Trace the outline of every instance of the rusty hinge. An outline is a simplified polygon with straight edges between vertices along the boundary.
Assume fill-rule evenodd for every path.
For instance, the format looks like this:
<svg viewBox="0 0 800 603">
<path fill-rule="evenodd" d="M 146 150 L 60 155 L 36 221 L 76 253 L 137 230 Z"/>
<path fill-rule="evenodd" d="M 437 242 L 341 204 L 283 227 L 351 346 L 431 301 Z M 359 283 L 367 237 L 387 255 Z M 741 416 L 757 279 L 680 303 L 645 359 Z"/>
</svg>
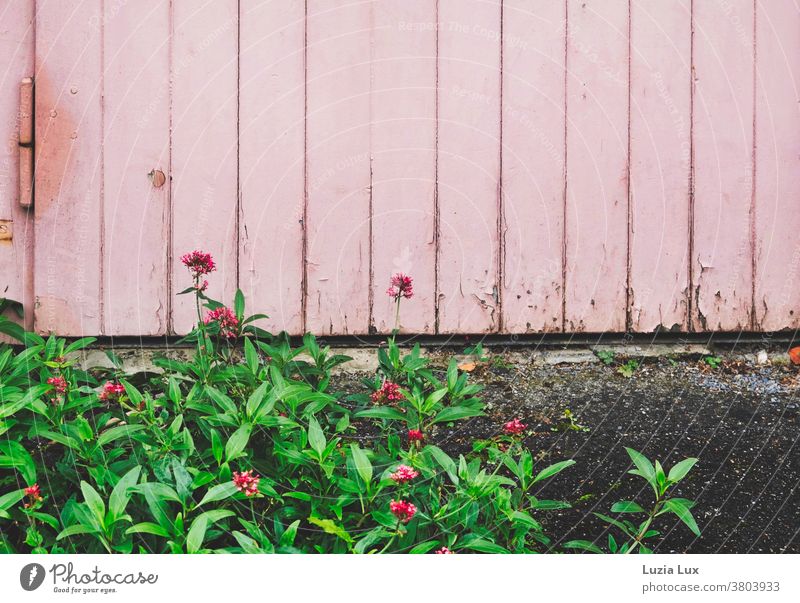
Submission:
<svg viewBox="0 0 800 603">
<path fill-rule="evenodd" d="M 19 203 L 24 207 L 31 207 L 33 203 L 34 153 L 34 83 L 32 78 L 24 78 L 20 83 L 19 127 Z"/>
</svg>

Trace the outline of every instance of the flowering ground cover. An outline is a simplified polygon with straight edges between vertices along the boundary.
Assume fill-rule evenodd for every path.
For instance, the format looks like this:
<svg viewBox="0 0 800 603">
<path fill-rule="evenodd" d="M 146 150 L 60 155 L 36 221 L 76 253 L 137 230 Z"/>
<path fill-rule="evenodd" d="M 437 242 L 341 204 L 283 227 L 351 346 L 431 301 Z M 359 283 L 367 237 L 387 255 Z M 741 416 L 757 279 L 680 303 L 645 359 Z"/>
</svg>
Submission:
<svg viewBox="0 0 800 603">
<path fill-rule="evenodd" d="M 417 346 L 402 350 L 392 337 L 376 351 L 379 369 L 348 393 L 335 387 L 331 371 L 350 359 L 320 345 L 311 334 L 294 347 L 288 337 L 265 332 L 257 325 L 263 315 L 247 315 L 241 291 L 229 307 L 206 296 L 207 280 L 215 269 L 213 258 L 199 250 L 182 257 L 193 283 L 182 292 L 196 297 L 197 326 L 185 340 L 195 348 L 190 360 L 157 359 L 161 373 L 138 381 L 126 373 L 123 363 L 110 351 L 111 371 L 87 371 L 78 364 L 76 353 L 93 343 L 91 337 L 71 342 L 24 332 L 8 321 L 0 322 L 0 331 L 19 339 L 21 346 L 0 348 L 0 548 L 7 552 L 139 552 L 434 553 L 579 552 L 648 553 L 661 541 L 663 526 L 679 522 L 684 530 L 700 536 L 690 491 L 675 493 L 699 459 L 674 457 L 668 467 L 629 447 L 617 470 L 639 486 L 632 497 L 612 501 L 593 515 L 610 529 L 603 540 L 547 532 L 541 517 L 570 512 L 572 501 L 548 493 L 554 479 L 567 479 L 577 462 L 572 457 L 542 458 L 530 435 L 531 421 L 512 408 L 487 431 L 459 437 L 460 451 L 438 445 L 453 440 L 447 435 L 488 416 L 482 388 L 454 358 L 437 369 Z M 393 275 L 387 294 L 396 305 L 399 324 L 401 303 L 413 303 L 413 281 L 408 275 Z M 568 429 L 586 429 L 565 412 Z"/>
<path fill-rule="evenodd" d="M 460 355 L 461 365 L 470 368 L 470 381 L 483 386 L 484 415 L 441 427 L 429 441 L 454 457 L 472 452 L 476 444 L 498 436 L 509 416 L 517 416 L 526 426 L 520 441 L 543 464 L 571 458 L 576 464 L 533 490 L 534 495 L 570 502 L 570 509 L 538 512 L 536 516 L 556 547 L 575 538 L 605 543 L 612 528 L 593 513 L 604 513 L 618 500 L 638 499 L 647 493 L 645 484 L 626 475 L 630 462 L 625 445 L 673 464 L 688 455 L 700 459 L 675 493 L 697 501 L 692 511 L 703 532 L 699 538 L 673 516 L 659 525 L 664 536 L 652 547 L 659 553 L 800 553 L 800 507 L 795 503 L 800 479 L 800 455 L 796 454 L 800 435 L 800 374 L 777 347 L 769 362 L 760 363 L 755 359 L 760 348 L 738 345 L 720 352 L 711 366 L 708 356 L 642 358 L 632 376 L 626 377 L 615 370 L 629 361 L 619 357 L 613 365 L 581 362 L 552 365 L 536 359 L 543 349 L 493 347 L 481 362 Z M 335 375 L 332 387 L 347 394 L 360 391 L 368 371 L 349 371 Z M 449 361 L 450 353 L 431 351 L 431 366 L 442 371 Z M 369 438 L 371 425 L 356 421 L 357 430 Z"/>
</svg>

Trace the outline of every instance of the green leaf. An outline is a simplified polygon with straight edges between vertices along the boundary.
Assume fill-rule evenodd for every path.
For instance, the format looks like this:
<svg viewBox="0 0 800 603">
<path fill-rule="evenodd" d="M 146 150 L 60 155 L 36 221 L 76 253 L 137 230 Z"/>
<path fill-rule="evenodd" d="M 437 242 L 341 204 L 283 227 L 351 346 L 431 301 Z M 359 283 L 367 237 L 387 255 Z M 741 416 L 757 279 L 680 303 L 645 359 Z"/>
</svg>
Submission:
<svg viewBox="0 0 800 603">
<path fill-rule="evenodd" d="M 80 524 L 76 524 L 68 527 L 62 531 L 57 535 L 56 540 L 61 540 L 70 536 L 85 534 L 92 534 L 97 532 L 98 530 L 92 527 Z"/>
<path fill-rule="evenodd" d="M 355 413 L 355 418 L 377 418 L 395 420 L 406 421 L 407 417 L 395 408 L 378 406 L 378 407 L 368 409 Z"/>
<path fill-rule="evenodd" d="M 470 417 L 483 416 L 485 413 L 480 409 L 464 406 L 454 406 L 445 408 L 436 415 L 432 422 L 433 423 L 437 423 L 448 422 Z"/>
<path fill-rule="evenodd" d="M 553 464 L 547 467 L 538 473 L 533 480 L 534 483 L 547 479 L 557 474 L 563 470 L 575 464 L 575 461 L 570 459 Z"/>
<path fill-rule="evenodd" d="M 69 345 L 64 349 L 64 355 L 74 352 L 87 347 L 93 343 L 97 340 L 95 337 L 85 337 L 76 340 Z"/>
<path fill-rule="evenodd" d="M 455 462 L 449 455 L 439 448 L 429 444 L 425 449 L 425 451 L 431 454 L 436 462 L 443 468 L 455 485 L 458 485 L 459 479 Z"/>
<path fill-rule="evenodd" d="M 103 432 L 98 436 L 97 441 L 98 445 L 104 446 L 114 441 L 125 438 L 129 439 L 131 435 L 144 429 L 144 426 L 140 425 L 121 425 L 123 426 L 114 427 Z"/>
<path fill-rule="evenodd" d="M 501 554 L 508 553 L 508 550 L 499 545 L 484 539 L 478 538 L 474 538 L 461 544 L 458 548 L 462 549 L 465 548 L 484 553 Z"/>
<path fill-rule="evenodd" d="M 244 348 L 245 362 L 251 373 L 255 375 L 257 373 L 259 361 L 257 352 L 250 338 L 244 338 Z"/>
<path fill-rule="evenodd" d="M 647 511 L 635 502 L 631 501 L 618 501 L 612 505 L 611 512 L 616 513 L 643 513 Z"/>
<path fill-rule="evenodd" d="M 322 519 L 312 516 L 308 517 L 308 518 L 308 522 L 321 528 L 322 528 L 325 533 L 336 536 L 344 541 L 349 545 L 352 545 L 353 539 L 347 531 L 330 519 Z"/>
<path fill-rule="evenodd" d="M 46 392 L 51 389 L 52 386 L 45 384 L 40 384 L 30 388 L 17 400 L 0 406 L 0 419 L 11 416 L 20 410 L 28 406 Z"/>
<path fill-rule="evenodd" d="M 271 407 L 267 411 L 262 411 L 261 406 L 267 391 L 270 386 L 269 382 L 265 381 L 258 386 L 249 397 L 246 406 L 246 412 L 248 417 L 252 419 L 257 416 L 271 411 Z M 271 406 L 274 406 L 275 396 L 271 397 L 273 401 Z"/>
<path fill-rule="evenodd" d="M 679 462 L 670 469 L 668 476 L 668 482 L 672 483 L 676 483 L 682 480 L 699 460 L 696 458 L 688 458 Z"/>
<path fill-rule="evenodd" d="M 283 533 L 280 538 L 279 543 L 279 547 L 289 547 L 293 546 L 297 533 L 300 522 L 300 520 L 296 520 L 291 524 L 288 527 Z"/>
<path fill-rule="evenodd" d="M 186 544 L 187 552 L 191 554 L 197 552 L 201 548 L 208 526 L 208 519 L 202 515 L 196 518 L 192 523 L 186 539 Z"/>
<path fill-rule="evenodd" d="M 656 470 L 652 463 L 641 453 L 631 448 L 625 447 L 628 454 L 638 471 L 633 473 L 639 475 L 649 482 L 658 495 L 658 486 L 656 478 Z"/>
<path fill-rule="evenodd" d="M 216 460 L 217 464 L 221 464 L 224 450 L 222 444 L 218 431 L 214 429 L 210 429 L 211 435 L 212 454 Z"/>
<path fill-rule="evenodd" d="M 207 386 L 205 390 L 208 395 L 217 405 L 221 407 L 224 412 L 233 416 L 238 414 L 236 405 L 231 398 L 212 387 Z"/>
<path fill-rule="evenodd" d="M 131 494 L 128 490 L 136 485 L 142 467 L 136 466 L 125 474 L 119 481 L 113 489 L 109 499 L 109 511 L 112 522 L 122 516 L 130 499 Z"/>
<path fill-rule="evenodd" d="M 12 507 L 18 502 L 25 497 L 25 488 L 13 491 L 0 496 L 0 511 L 5 511 Z"/>
<path fill-rule="evenodd" d="M 359 447 L 357 443 L 352 443 L 351 448 L 354 464 L 359 475 L 366 485 L 369 486 L 373 475 L 373 468 L 371 463 L 365 452 Z"/>
<path fill-rule="evenodd" d="M 243 293 L 240 289 L 237 289 L 234 299 L 234 313 L 240 322 L 243 318 L 245 306 L 245 299 Z"/>
<path fill-rule="evenodd" d="M 309 416 L 308 438 L 309 444 L 316 454 L 318 459 L 321 459 L 326 446 L 326 440 L 319 423 L 314 416 Z"/>
<path fill-rule="evenodd" d="M 663 505 L 664 509 L 670 511 L 676 515 L 698 538 L 701 534 L 700 530 L 690 510 L 689 505 L 691 502 L 684 499 L 669 499 L 664 501 Z"/>
<path fill-rule="evenodd" d="M 32 486 L 37 480 L 37 471 L 35 462 L 23 445 L 13 440 L 0 442 L 0 452 L 7 456 L 10 463 L 9 465 L 0 462 L 0 466 L 11 466 L 18 470 L 27 484 Z"/>
<path fill-rule="evenodd" d="M 511 519 L 516 523 L 520 523 L 528 527 L 538 531 L 542 531 L 542 527 L 540 523 L 527 513 L 522 511 L 516 511 L 512 513 Z"/>
<path fill-rule="evenodd" d="M 125 534 L 142 533 L 146 533 L 164 537 L 166 538 L 170 537 L 170 533 L 162 527 L 152 522 L 142 522 L 131 527 L 126 530 Z"/>
<path fill-rule="evenodd" d="M 197 507 L 213 502 L 226 499 L 235 494 L 238 490 L 235 484 L 232 481 L 221 484 L 219 484 L 210 488 L 202 499 L 198 504 Z"/>
<path fill-rule="evenodd" d="M 225 446 L 225 457 L 228 462 L 239 457 L 246 447 L 249 441 L 252 429 L 251 424 L 244 424 L 237 429 L 231 436 Z"/>
<path fill-rule="evenodd" d="M 441 544 L 437 541 L 427 541 L 418 544 L 408 551 L 408 554 L 425 554 Z"/>
<path fill-rule="evenodd" d="M 97 491 L 88 483 L 84 481 L 81 481 L 80 485 L 86 504 L 97 520 L 100 527 L 104 527 L 105 511 L 105 504 Z"/>
<path fill-rule="evenodd" d="M 563 547 L 570 549 L 579 549 L 598 554 L 604 554 L 604 552 L 596 545 L 593 542 L 585 540 L 575 540 L 564 543 Z"/>
</svg>

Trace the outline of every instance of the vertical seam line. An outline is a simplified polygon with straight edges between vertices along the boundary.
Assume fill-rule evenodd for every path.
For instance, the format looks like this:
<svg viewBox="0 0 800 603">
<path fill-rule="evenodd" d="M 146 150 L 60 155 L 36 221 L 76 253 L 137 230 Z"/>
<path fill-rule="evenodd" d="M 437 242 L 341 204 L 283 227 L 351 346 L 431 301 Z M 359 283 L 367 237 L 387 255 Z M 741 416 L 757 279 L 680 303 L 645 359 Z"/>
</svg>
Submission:
<svg viewBox="0 0 800 603">
<path fill-rule="evenodd" d="M 434 241 L 434 333 L 439 334 L 440 309 L 439 286 L 440 237 L 439 176 L 439 67 L 439 46 L 440 42 L 439 7 L 439 0 L 435 0 L 434 7 L 434 19 L 436 25 L 434 29 L 435 49 L 434 88 L 434 193 L 433 197 Z"/>
<path fill-rule="evenodd" d="M 687 304 L 687 331 L 691 333 L 694 329 L 694 312 L 695 304 L 694 281 L 694 240 L 695 236 L 694 227 L 695 181 L 695 167 L 694 126 L 695 120 L 694 116 L 695 100 L 695 50 L 694 43 L 695 37 L 694 0 L 690 1 L 690 37 L 689 104 L 690 119 L 689 124 L 689 172 L 688 177 L 689 183 L 688 206 L 688 229 L 689 239 L 688 243 Z"/>
<path fill-rule="evenodd" d="M 568 0 L 564 0 L 564 87 L 564 154 L 563 177 L 562 221 L 561 280 L 561 333 L 566 332 L 567 316 L 566 310 L 567 306 L 566 276 L 567 272 L 567 225 L 568 177 L 568 68 L 569 32 L 569 11 Z"/>
<path fill-rule="evenodd" d="M 631 107 L 632 89 L 632 1 L 628 0 L 627 47 L 627 74 L 628 78 L 627 87 L 627 147 L 626 170 L 627 203 L 626 214 L 627 225 L 626 258 L 626 283 L 625 328 L 628 333 L 633 332 L 632 285 L 632 240 L 633 224 L 631 174 L 632 157 L 631 150 L 631 122 L 632 112 Z"/>
<path fill-rule="evenodd" d="M 756 249 L 756 204 L 757 166 L 756 160 L 757 146 L 757 55 L 757 8 L 758 0 L 753 0 L 753 58 L 752 75 L 753 79 L 752 100 L 752 108 L 753 112 L 752 129 L 751 170 L 752 170 L 751 195 L 749 214 L 751 265 L 751 305 L 750 328 L 755 330 L 757 326 L 756 297 L 756 280 L 757 272 Z"/>
<path fill-rule="evenodd" d="M 302 266 L 301 281 L 301 323 L 303 332 L 307 332 L 307 303 L 308 281 L 308 198 L 309 194 L 308 185 L 308 55 L 308 0 L 304 1 L 303 36 L 303 74 L 304 78 L 303 93 L 304 114 L 303 119 L 303 188 L 302 211 L 302 230 L 301 234 L 302 242 L 301 262 Z"/>
</svg>

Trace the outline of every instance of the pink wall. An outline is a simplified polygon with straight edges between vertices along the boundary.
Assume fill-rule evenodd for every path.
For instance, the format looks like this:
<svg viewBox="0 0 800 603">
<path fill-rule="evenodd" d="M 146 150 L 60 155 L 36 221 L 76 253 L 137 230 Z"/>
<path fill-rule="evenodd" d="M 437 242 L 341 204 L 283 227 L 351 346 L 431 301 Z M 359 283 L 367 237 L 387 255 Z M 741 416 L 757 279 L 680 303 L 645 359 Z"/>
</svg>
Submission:
<svg viewBox="0 0 800 603">
<path fill-rule="evenodd" d="M 390 274 L 401 270 L 414 276 L 416 297 L 404 306 L 403 330 L 428 333 L 774 330 L 797 328 L 800 296 L 800 103 L 800 11 L 794 2 L 655 0 L 238 0 L 36 1 L 35 44 L 31 20 L 35 0 L 19 0 L 2 6 L 0 129 L 4 143 L 14 137 L 15 82 L 26 74 L 36 75 L 36 143 L 35 254 L 22 257 L 34 238 L 13 196 L 15 170 L 4 170 L 0 220 L 14 219 L 14 243 L 0 241 L 0 267 L 15 295 L 24 298 L 38 330 L 67 334 L 150 335 L 185 332 L 191 323 L 192 307 L 174 294 L 188 283 L 178 256 L 197 247 L 211 252 L 219 263 L 209 293 L 230 302 L 237 287 L 244 289 L 250 310 L 268 312 L 270 329 L 325 334 L 360 334 L 391 331 L 394 313 L 385 292 Z M 168 183 L 156 189 L 148 173 L 163 170 Z M 14 162 L 14 144 L 4 148 L 3 160 Z"/>
</svg>

